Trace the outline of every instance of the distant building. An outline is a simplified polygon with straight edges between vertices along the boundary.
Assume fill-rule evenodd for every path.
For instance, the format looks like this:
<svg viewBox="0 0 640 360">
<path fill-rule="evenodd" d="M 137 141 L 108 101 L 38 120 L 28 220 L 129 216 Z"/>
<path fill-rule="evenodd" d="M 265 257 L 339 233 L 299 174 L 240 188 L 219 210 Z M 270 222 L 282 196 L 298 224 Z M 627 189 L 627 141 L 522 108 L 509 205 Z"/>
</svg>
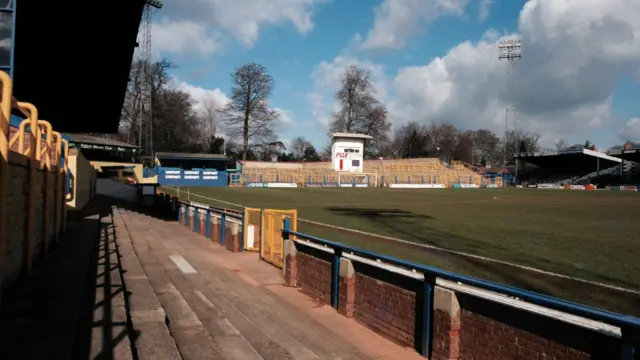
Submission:
<svg viewBox="0 0 640 360">
<path fill-rule="evenodd" d="M 368 139 L 372 139 L 372 137 L 368 135 L 351 133 L 333 133 L 332 136 L 331 152 L 332 156 L 332 167 L 335 171 L 356 172 L 363 172 L 364 149 L 365 141 Z"/>
</svg>

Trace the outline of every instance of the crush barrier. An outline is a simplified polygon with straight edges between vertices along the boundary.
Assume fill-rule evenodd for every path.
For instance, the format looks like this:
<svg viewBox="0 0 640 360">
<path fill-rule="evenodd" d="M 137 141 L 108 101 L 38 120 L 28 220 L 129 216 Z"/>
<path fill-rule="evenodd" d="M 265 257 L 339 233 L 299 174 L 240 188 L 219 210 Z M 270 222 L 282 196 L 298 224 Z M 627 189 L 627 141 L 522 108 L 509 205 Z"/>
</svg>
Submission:
<svg viewBox="0 0 640 360">
<path fill-rule="evenodd" d="M 297 229 L 297 209 L 286 210 L 266 209 L 262 211 L 261 222 L 261 236 L 260 257 L 265 261 L 279 268 L 283 268 L 284 264 L 284 246 L 283 239 L 281 235 L 282 225 L 285 220 L 291 225 L 293 229 Z"/>
<path fill-rule="evenodd" d="M 277 267 L 282 268 L 284 264 L 283 251 L 284 247 L 281 235 L 281 224 L 286 219 L 297 230 L 297 210 L 293 209 L 288 210 L 272 209 L 246 208 L 243 212 L 232 210 L 215 208 L 205 204 L 182 201 L 172 195 L 158 192 L 160 206 L 174 214 L 180 224 L 222 246 L 233 252 L 246 251 L 258 252 L 261 259 Z"/>
<path fill-rule="evenodd" d="M 396 342 L 419 351 L 424 357 L 432 359 L 588 359 L 611 359 L 638 360 L 640 345 L 640 318 L 610 312 L 525 290 L 470 277 L 368 251 L 295 231 L 286 218 L 282 224 L 286 264 L 283 271 L 287 285 L 300 288 L 302 292 L 332 307 L 341 314 L 353 318 Z"/>
<path fill-rule="evenodd" d="M 262 210 L 258 208 L 245 208 L 244 215 L 244 226 L 243 230 L 244 236 L 244 249 L 250 251 L 260 251 L 261 231 L 262 213 L 261 215 Z"/>
</svg>

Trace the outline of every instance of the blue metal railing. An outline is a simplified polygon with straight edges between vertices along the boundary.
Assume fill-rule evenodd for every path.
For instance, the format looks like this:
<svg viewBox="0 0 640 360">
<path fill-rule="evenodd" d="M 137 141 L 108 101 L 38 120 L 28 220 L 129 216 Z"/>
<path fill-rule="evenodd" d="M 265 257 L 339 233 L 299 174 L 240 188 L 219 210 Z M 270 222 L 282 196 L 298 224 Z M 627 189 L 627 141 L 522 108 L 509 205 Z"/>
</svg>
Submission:
<svg viewBox="0 0 640 360">
<path fill-rule="evenodd" d="M 622 359 L 634 359 L 635 349 L 640 348 L 640 318 L 611 312 L 533 292 L 517 288 L 441 270 L 436 268 L 399 259 L 389 256 L 379 254 L 341 243 L 327 240 L 291 230 L 289 220 L 285 219 L 283 223 L 282 238 L 287 239 L 293 235 L 298 240 L 306 240 L 312 243 L 332 249 L 334 253 L 332 268 L 331 305 L 336 309 L 338 308 L 339 274 L 340 259 L 343 253 L 348 253 L 368 259 L 381 261 L 388 264 L 423 273 L 424 277 L 423 317 L 421 326 L 422 330 L 422 355 L 427 356 L 430 350 L 432 321 L 431 315 L 433 311 L 433 289 L 437 278 L 458 282 L 479 288 L 517 298 L 533 304 L 620 327 L 622 332 L 622 341 L 628 345 L 623 348 Z"/>
<path fill-rule="evenodd" d="M 235 219 L 241 221 L 240 247 L 240 251 L 243 251 L 244 247 L 244 214 L 231 212 L 225 209 L 221 209 L 212 207 L 205 207 L 192 204 L 188 202 L 181 201 L 177 201 L 178 206 L 177 207 L 178 211 L 177 217 L 179 223 L 181 223 L 182 218 L 182 213 L 180 209 L 183 205 L 185 208 L 185 217 L 184 221 L 187 228 L 190 226 L 189 220 L 190 221 L 188 212 L 189 208 L 194 208 L 193 229 L 194 232 L 199 232 L 199 215 L 202 211 L 205 215 L 205 236 L 210 238 L 212 229 L 210 225 L 211 215 L 214 214 L 220 215 L 221 219 L 220 233 L 220 242 L 223 247 L 225 245 L 226 231 L 226 222 L 227 218 Z"/>
</svg>

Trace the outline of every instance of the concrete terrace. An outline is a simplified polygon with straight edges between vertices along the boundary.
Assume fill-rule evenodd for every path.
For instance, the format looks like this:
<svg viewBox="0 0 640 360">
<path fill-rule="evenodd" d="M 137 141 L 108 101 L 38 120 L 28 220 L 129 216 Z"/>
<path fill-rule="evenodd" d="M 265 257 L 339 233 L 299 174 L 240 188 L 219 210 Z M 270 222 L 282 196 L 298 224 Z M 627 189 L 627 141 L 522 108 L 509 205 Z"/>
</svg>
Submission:
<svg viewBox="0 0 640 360">
<path fill-rule="evenodd" d="M 140 212 L 133 207 L 113 205 L 109 199 L 98 198 L 76 227 L 85 231 L 74 231 L 77 239 L 69 242 L 70 255 L 65 255 L 63 245 L 52 261 L 47 261 L 23 290 L 10 293 L 0 317 L 0 359 L 46 358 L 73 359 L 315 359 L 421 359 L 415 351 L 393 343 L 355 321 L 340 315 L 329 306 L 320 304 L 294 288 L 285 286 L 281 270 L 258 260 L 256 253 L 233 253 L 180 225 L 172 219 L 165 220 Z M 72 268 L 82 262 L 83 255 L 96 251 L 95 261 L 84 259 L 84 268 Z M 32 310 L 17 313 L 15 303 Z M 46 284 L 63 286 L 56 291 Z M 88 269 L 88 278 L 82 275 Z"/>
</svg>

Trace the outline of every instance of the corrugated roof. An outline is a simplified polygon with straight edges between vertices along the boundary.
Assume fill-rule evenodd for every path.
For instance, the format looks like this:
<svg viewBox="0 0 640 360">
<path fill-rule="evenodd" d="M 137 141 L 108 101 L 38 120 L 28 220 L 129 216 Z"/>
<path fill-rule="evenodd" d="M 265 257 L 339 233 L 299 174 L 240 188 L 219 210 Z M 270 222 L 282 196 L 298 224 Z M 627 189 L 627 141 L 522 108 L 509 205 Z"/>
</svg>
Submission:
<svg viewBox="0 0 640 360">
<path fill-rule="evenodd" d="M 354 138 L 367 139 L 371 139 L 374 137 L 365 134 L 351 133 L 345 133 L 335 132 L 337 133 L 333 133 L 330 135 L 334 138 Z"/>
<path fill-rule="evenodd" d="M 230 160 L 228 156 L 220 154 L 213 154 L 191 153 L 175 153 L 161 152 L 157 152 L 155 156 L 159 159 L 165 158 L 166 159 L 192 159 L 215 160 Z"/>
<path fill-rule="evenodd" d="M 133 148 L 139 148 L 138 146 L 111 139 L 91 136 L 79 134 L 64 134 L 69 137 L 69 141 L 79 143 L 91 144 L 100 145 L 113 146 Z"/>
</svg>

